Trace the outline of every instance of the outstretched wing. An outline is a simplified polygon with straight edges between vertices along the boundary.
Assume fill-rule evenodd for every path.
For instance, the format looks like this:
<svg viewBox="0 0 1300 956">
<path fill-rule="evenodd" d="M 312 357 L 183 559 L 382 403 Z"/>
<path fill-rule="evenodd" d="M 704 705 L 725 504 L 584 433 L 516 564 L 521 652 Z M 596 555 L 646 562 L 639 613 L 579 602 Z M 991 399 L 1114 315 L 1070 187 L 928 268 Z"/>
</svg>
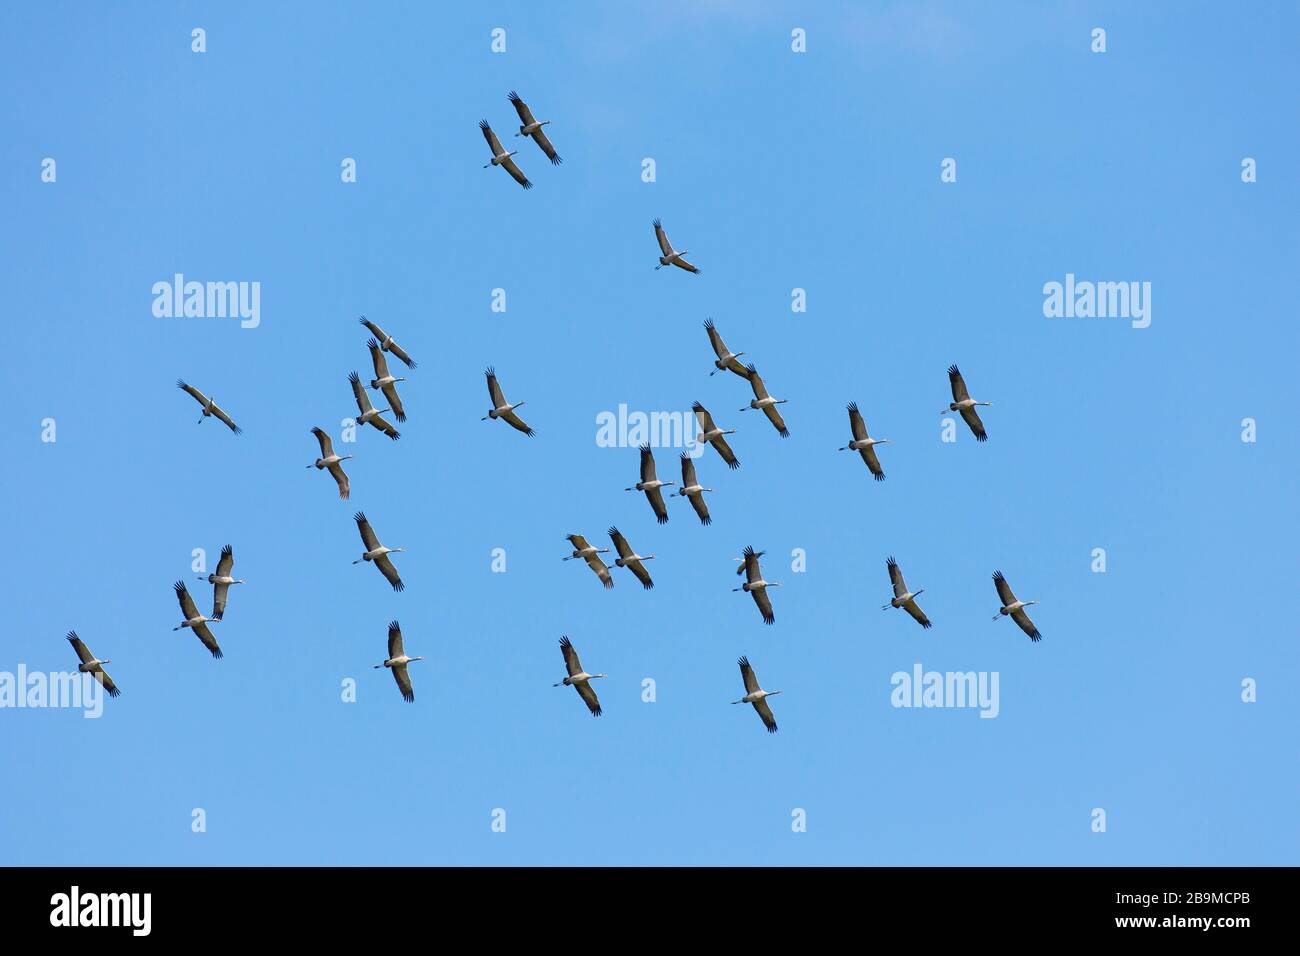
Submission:
<svg viewBox="0 0 1300 956">
<path fill-rule="evenodd" d="M 400 423 L 407 419 L 402 402 L 397 390 L 395 382 L 383 385 L 381 389 L 392 410 Z"/>
<path fill-rule="evenodd" d="M 339 497 L 344 500 L 350 499 L 350 481 L 341 464 L 336 462 L 328 466 L 327 469 L 338 485 L 339 489 Z"/>
<path fill-rule="evenodd" d="M 209 400 L 205 394 L 182 380 L 178 379 L 177 386 L 186 392 L 198 401 L 200 405 L 206 407 Z"/>
<path fill-rule="evenodd" d="M 68 631 L 67 638 L 82 663 L 88 663 L 95 659 L 85 644 L 74 631 Z"/>
<path fill-rule="evenodd" d="M 197 637 L 210 652 L 213 657 L 219 659 L 224 656 L 215 637 L 205 623 L 201 623 L 192 629 Z"/>
<path fill-rule="evenodd" d="M 654 456 L 649 444 L 642 444 L 640 447 L 640 478 L 641 482 L 649 482 L 657 479 Z"/>
<path fill-rule="evenodd" d="M 582 672 L 582 667 L 578 654 L 567 636 L 562 636 L 560 640 L 560 644 L 568 675 L 571 676 Z"/>
<path fill-rule="evenodd" d="M 632 556 L 634 553 L 623 534 L 615 527 L 609 527 L 608 532 L 620 557 L 625 558 Z"/>
<path fill-rule="evenodd" d="M 863 417 L 860 412 L 856 402 L 850 402 L 847 406 L 853 439 L 856 441 L 862 441 L 870 437 Z"/>
<path fill-rule="evenodd" d="M 311 431 L 317 438 L 320 448 L 322 458 L 328 458 L 333 456 L 332 440 L 328 434 L 318 427 L 313 427 Z"/>
<path fill-rule="evenodd" d="M 753 707 L 760 717 L 769 733 L 776 733 L 778 729 L 774 716 L 765 698 L 761 700 L 753 702 Z"/>
<path fill-rule="evenodd" d="M 230 576 L 234 564 L 233 551 L 231 545 L 227 545 L 222 548 L 216 570 L 217 577 L 226 577 Z"/>
<path fill-rule="evenodd" d="M 413 687 L 411 682 L 407 665 L 403 664 L 391 668 L 394 677 L 402 697 L 407 702 L 414 702 L 414 697 Z"/>
<path fill-rule="evenodd" d="M 977 440 L 982 442 L 987 440 L 987 434 L 983 423 L 978 413 L 974 407 L 963 407 L 960 411 L 961 416 L 970 428 Z"/>
<path fill-rule="evenodd" d="M 360 534 L 367 551 L 372 551 L 380 547 L 380 542 L 363 512 L 358 512 L 354 515 L 354 519 L 357 523 Z"/>
<path fill-rule="evenodd" d="M 380 415 L 375 415 L 369 419 L 369 423 L 378 430 L 379 430 L 392 440 L 398 440 L 400 437 L 400 432 L 390 423 Z"/>
<path fill-rule="evenodd" d="M 385 554 L 374 561 L 376 566 L 388 581 L 394 590 L 399 592 L 404 590 L 405 584 L 401 581 L 399 573 L 390 559 L 389 555 Z"/>
<path fill-rule="evenodd" d="M 214 404 L 212 407 L 212 414 L 219 420 L 225 424 L 236 434 L 241 434 L 242 430 L 221 407 Z"/>
<path fill-rule="evenodd" d="M 576 551 L 582 551 L 586 549 L 590 546 L 585 536 L 578 534 L 571 534 L 566 536 Z"/>
<path fill-rule="evenodd" d="M 543 127 L 539 127 L 530 135 L 534 140 L 554 166 L 562 164 L 562 159 L 558 154 L 545 132 Z"/>
<path fill-rule="evenodd" d="M 501 163 L 501 167 L 507 171 L 515 181 L 519 183 L 525 190 L 530 189 L 534 186 L 523 173 L 512 158 L 508 158 Z"/>
<path fill-rule="evenodd" d="M 750 593 L 758 607 L 762 616 L 763 620 L 766 625 L 772 625 L 775 619 L 771 602 L 766 588 L 756 590 L 752 590 Z"/>
<path fill-rule="evenodd" d="M 214 585 L 214 600 L 212 617 L 220 621 L 223 617 L 228 597 L 229 585 L 222 583 L 218 583 Z"/>
<path fill-rule="evenodd" d="M 354 396 L 355 400 L 360 412 L 364 414 L 372 410 L 373 407 L 356 371 L 349 373 L 349 380 Z"/>
<path fill-rule="evenodd" d="M 655 219 L 653 222 L 654 231 L 663 256 L 669 256 L 675 252 L 668 239 L 659 219 Z"/>
<path fill-rule="evenodd" d="M 744 567 L 748 584 L 759 581 L 762 577 L 759 556 L 751 546 L 746 546 L 743 552 Z"/>
<path fill-rule="evenodd" d="M 400 360 L 409 368 L 415 368 L 417 364 L 409 355 L 406 351 L 399 346 L 396 342 L 390 342 L 387 349 Z"/>
<path fill-rule="evenodd" d="M 687 496 L 691 504 L 703 525 L 710 525 L 712 521 L 707 504 L 702 493 L 694 493 Z"/>
<path fill-rule="evenodd" d="M 876 481 L 880 481 L 884 480 L 885 476 L 876 453 L 873 445 L 865 448 L 860 449 L 860 454 Z"/>
<path fill-rule="evenodd" d="M 667 507 L 660 487 L 646 490 L 645 494 L 655 514 L 659 524 L 667 523 L 669 519 Z"/>
<path fill-rule="evenodd" d="M 748 378 L 756 399 L 760 401 L 770 397 L 763 380 L 757 371 L 756 366 L 752 363 L 747 366 Z"/>
<path fill-rule="evenodd" d="M 715 326 L 711 318 L 705 321 L 704 326 L 707 331 L 712 347 L 719 359 L 730 352 Z"/>
<path fill-rule="evenodd" d="M 367 328 L 376 338 L 382 340 L 388 338 L 387 334 L 379 327 L 362 315 L 359 320 L 361 324 Z"/>
<path fill-rule="evenodd" d="M 388 626 L 387 639 L 388 659 L 391 660 L 405 655 L 404 644 L 399 622 L 394 619 Z"/>
<path fill-rule="evenodd" d="M 775 405 L 767 405 L 763 410 L 765 415 L 777 430 L 780 436 L 784 438 L 789 438 L 789 432 L 780 413 Z"/>
<path fill-rule="evenodd" d="M 924 628 L 929 629 L 931 626 L 931 622 L 919 606 L 914 599 L 904 602 L 903 606 L 907 613 L 914 619 Z"/>
<path fill-rule="evenodd" d="M 683 258 L 679 257 L 673 260 L 672 264 L 692 274 L 699 274 L 703 271 Z"/>
<path fill-rule="evenodd" d="M 174 588 L 178 597 L 180 606 L 185 620 L 191 620 L 198 617 L 199 613 L 196 605 L 183 582 L 179 581 L 174 583 Z"/>
<path fill-rule="evenodd" d="M 578 693 L 586 705 L 593 716 L 600 717 L 602 712 L 598 697 L 595 691 L 591 686 L 589 681 L 581 681 L 574 685 Z"/>
<path fill-rule="evenodd" d="M 713 431 L 716 427 L 711 415 L 703 405 L 697 401 L 692 404 L 692 409 L 696 416 L 703 433 L 707 433 Z"/>
<path fill-rule="evenodd" d="M 520 118 L 522 125 L 527 126 L 536 122 L 536 121 L 530 109 L 513 89 L 508 95 L 508 98 L 516 110 Z"/>
<path fill-rule="evenodd" d="M 725 436 L 719 435 L 711 440 L 710 443 L 732 470 L 740 467 L 740 464 L 726 440 Z"/>
<path fill-rule="evenodd" d="M 116 697 L 120 695 L 120 692 L 113 680 L 101 667 L 94 672 L 95 677 L 111 697 Z"/>
<path fill-rule="evenodd" d="M 535 433 L 534 429 L 526 424 L 515 411 L 512 410 L 498 417 L 519 431 L 532 438 Z"/>
<path fill-rule="evenodd" d="M 494 157 L 498 156 L 505 152 L 498 138 L 486 120 L 481 120 L 479 126 L 486 140 L 492 151 Z"/>
<path fill-rule="evenodd" d="M 953 400 L 958 403 L 969 399 L 969 394 L 963 378 L 957 366 L 955 364 L 949 367 L 948 372 Z"/>
<path fill-rule="evenodd" d="M 491 401 L 493 402 L 493 408 L 500 408 L 507 404 L 503 391 L 498 381 L 494 368 L 489 367 L 485 373 Z"/>
<path fill-rule="evenodd" d="M 1000 570 L 993 572 L 993 579 L 995 586 L 1003 607 L 1007 607 L 1014 603 L 1016 599 L 1014 594 L 1008 583 Z"/>
<path fill-rule="evenodd" d="M 598 554 L 593 553 L 586 556 L 585 560 L 589 566 L 598 576 L 607 590 L 613 588 L 614 584 L 609 568 L 601 559 Z"/>
<path fill-rule="evenodd" d="M 695 486 L 698 482 L 696 470 L 694 462 L 689 453 L 683 452 L 680 456 L 681 463 L 682 485 L 683 488 Z"/>
<path fill-rule="evenodd" d="M 370 352 L 376 378 L 381 379 L 386 378 L 390 375 L 385 356 L 377 341 L 373 337 L 367 341 L 367 346 Z"/>
<path fill-rule="evenodd" d="M 649 573 L 641 561 L 634 561 L 624 564 L 638 579 L 646 590 L 653 589 L 654 585 L 653 581 Z"/>
<path fill-rule="evenodd" d="M 1030 637 L 1031 641 L 1038 642 L 1041 638 L 1041 634 L 1023 609 L 1019 609 L 1012 613 L 1011 617 L 1024 633 Z"/>
<path fill-rule="evenodd" d="M 891 556 L 887 561 L 887 566 L 895 597 L 900 597 L 907 593 L 907 587 L 901 570 L 895 559 Z"/>
<path fill-rule="evenodd" d="M 747 695 L 755 693 L 760 689 L 760 685 L 752 668 L 746 656 L 742 656 L 738 661 Z"/>
</svg>

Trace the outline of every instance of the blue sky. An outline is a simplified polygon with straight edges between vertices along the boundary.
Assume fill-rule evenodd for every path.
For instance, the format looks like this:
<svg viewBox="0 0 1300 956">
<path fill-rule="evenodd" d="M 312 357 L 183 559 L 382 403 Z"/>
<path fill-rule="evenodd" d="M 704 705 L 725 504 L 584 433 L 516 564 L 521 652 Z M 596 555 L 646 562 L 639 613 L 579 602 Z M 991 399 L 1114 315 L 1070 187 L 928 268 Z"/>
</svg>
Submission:
<svg viewBox="0 0 1300 956">
<path fill-rule="evenodd" d="M 1297 860 L 1295 392 L 1297 10 L 1293 4 L 834 4 L 669 3 L 653 7 L 235 4 L 9 5 L 0 37 L 0 75 L 10 93 L 0 153 L 8 305 L 5 620 L 0 670 L 69 668 L 65 631 L 76 628 L 124 690 L 97 721 L 70 710 L 0 710 L 0 861 L 22 864 L 1291 864 Z M 729 428 L 743 468 L 729 473 L 710 450 L 699 462 L 715 521 L 705 529 L 680 500 L 663 528 L 635 495 L 636 449 L 597 447 L 595 417 L 604 410 L 683 411 L 698 398 Z M 360 434 L 348 503 L 314 470 L 313 424 L 335 431 L 353 409 L 347 372 L 370 373 L 360 313 L 386 327 L 415 357 L 401 442 Z M 191 550 L 232 543 L 242 578 L 218 633 L 227 657 L 214 662 L 178 623 L 171 581 L 190 578 Z M 1000 714 L 892 708 L 890 676 L 923 668 L 999 673 Z M 194 280 L 261 282 L 261 322 L 152 316 L 152 284 L 179 272 Z M 1044 318 L 1042 285 L 1065 278 L 1152 283 L 1152 322 Z M 512 132 L 511 88 L 549 120 L 561 167 L 524 142 L 518 160 L 537 187 L 526 194 L 487 161 L 478 121 Z M 612 593 L 564 555 L 570 530 L 603 544 L 611 523 L 654 560 L 652 593 L 618 569 Z M 714 375 L 702 322 L 709 316 L 785 399 L 788 441 L 755 415 L 741 379 Z M 953 361 L 987 409 L 988 444 L 939 440 Z M 777 625 L 765 628 L 729 561 L 747 543 L 767 551 Z M 358 507 L 392 547 L 408 589 L 395 595 L 372 568 L 356 567 Z M 599 672 L 604 717 L 593 721 L 561 678 L 560 634 Z M 851 399 L 886 445 L 879 485 L 843 446 Z M 999 567 L 1034 608 L 1041 644 L 1000 620 L 990 574 Z M 389 619 L 403 623 L 417 700 L 405 705 L 380 662 Z M 539 434 L 530 440 L 483 416 L 489 363 Z M 927 632 L 884 604 L 893 553 L 936 624 Z M 772 690 L 781 733 L 770 737 L 740 697 L 739 654 Z M 705 272 L 655 271 L 654 217 Z M 246 430 L 233 437 L 173 386 L 179 376 L 214 395 Z M 190 52 L 191 28 L 207 30 L 207 53 Z M 342 158 L 357 159 L 358 182 L 340 182 Z M 1107 29 L 1107 53 L 1090 52 L 1092 28 Z M 943 158 L 957 159 L 957 182 L 939 182 Z M 358 702 L 340 702 L 343 678 L 357 679 Z M 1257 160 L 1258 182 L 1241 182 L 1242 157 Z M 1092 808 L 1106 809 L 1107 833 L 1091 832 Z M 790 51 L 793 28 L 807 30 L 807 53 Z M 41 182 L 42 158 L 57 160 L 57 182 Z M 506 289 L 507 313 L 490 311 L 492 289 Z M 791 289 L 806 289 L 807 312 L 791 312 Z M 506 53 L 490 52 L 492 28 L 506 30 Z M 505 548 L 508 572 L 491 572 L 492 549 Z"/>
</svg>

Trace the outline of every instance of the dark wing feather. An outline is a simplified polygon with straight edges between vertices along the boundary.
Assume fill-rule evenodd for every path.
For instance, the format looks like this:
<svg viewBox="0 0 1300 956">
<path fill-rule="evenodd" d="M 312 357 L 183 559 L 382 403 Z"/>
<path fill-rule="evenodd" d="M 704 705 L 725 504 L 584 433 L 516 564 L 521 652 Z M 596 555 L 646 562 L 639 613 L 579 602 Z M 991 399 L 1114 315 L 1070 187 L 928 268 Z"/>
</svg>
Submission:
<svg viewBox="0 0 1300 956">
<path fill-rule="evenodd" d="M 659 219 L 654 219 L 653 224 L 656 237 L 662 253 L 665 256 L 671 255 L 674 251 L 666 236 L 666 234 Z"/>
<path fill-rule="evenodd" d="M 397 419 L 400 422 L 405 422 L 406 416 L 402 402 L 397 390 L 395 382 L 383 385 L 381 389 Z"/>
<path fill-rule="evenodd" d="M 789 438 L 789 432 L 776 405 L 769 405 L 763 408 L 764 413 L 768 419 L 775 427 L 782 438 Z"/>
<path fill-rule="evenodd" d="M 907 592 L 906 584 L 900 568 L 892 555 L 887 561 L 887 566 L 895 597 L 899 597 Z"/>
<path fill-rule="evenodd" d="M 536 431 L 529 426 L 513 410 L 500 416 L 501 419 L 517 430 L 522 432 L 529 437 L 533 437 Z"/>
<path fill-rule="evenodd" d="M 746 656 L 742 656 L 738 661 L 747 695 L 757 692 L 761 687 L 752 668 Z"/>
<path fill-rule="evenodd" d="M 766 699 L 753 702 L 753 706 L 760 717 L 769 733 L 776 733 L 778 729 L 774 716 Z"/>
<path fill-rule="evenodd" d="M 508 95 L 508 98 L 515 108 L 520 118 L 522 125 L 526 126 L 535 123 L 536 121 L 530 109 L 513 89 Z"/>
<path fill-rule="evenodd" d="M 580 660 L 576 651 L 567 636 L 563 636 L 560 640 L 560 644 L 568 675 L 571 676 L 582 672 Z"/>
<path fill-rule="evenodd" d="M 856 442 L 865 440 L 870 437 L 863 417 L 860 412 L 856 402 L 850 402 L 847 407 L 853 438 Z"/>
<path fill-rule="evenodd" d="M 669 519 L 667 508 L 661 489 L 657 487 L 644 492 L 655 514 L 659 524 L 667 523 Z"/>
<path fill-rule="evenodd" d="M 885 475 L 876 454 L 874 446 L 860 449 L 860 454 L 876 481 L 884 481 Z"/>
<path fill-rule="evenodd" d="M 407 702 L 413 702 L 415 698 L 407 666 L 403 664 L 391 668 L 394 677 L 402 697 Z"/>
<path fill-rule="evenodd" d="M 963 378 L 957 366 L 953 365 L 949 367 L 948 372 L 954 402 L 961 402 L 969 399 L 969 394 Z"/>
<path fill-rule="evenodd" d="M 174 585 L 179 601 L 182 612 L 185 620 L 189 620 L 198 617 L 199 613 L 196 605 L 183 582 L 177 581 Z"/>
<path fill-rule="evenodd" d="M 726 440 L 724 436 L 718 436 L 710 441 L 711 444 L 731 469 L 736 469 L 740 467 L 740 464 Z"/>
<path fill-rule="evenodd" d="M 987 433 L 978 413 L 974 407 L 965 407 L 960 410 L 960 415 L 968 425 L 978 441 L 982 442 L 987 440 Z"/>
<path fill-rule="evenodd" d="M 1003 607 L 1009 606 L 1016 600 L 1013 592 L 1000 570 L 993 573 L 993 579 L 995 586 Z"/>
<path fill-rule="evenodd" d="M 193 397 L 203 406 L 206 407 L 208 403 L 208 399 L 206 395 L 197 389 L 183 381 L 178 379 L 177 386 Z"/>
<path fill-rule="evenodd" d="M 388 625 L 387 639 L 388 659 L 391 660 L 404 655 L 404 644 L 399 622 L 395 620 Z"/>
<path fill-rule="evenodd" d="M 625 565 L 638 579 L 646 590 L 653 589 L 654 585 L 653 581 L 648 571 L 642 561 L 634 561 Z"/>
<path fill-rule="evenodd" d="M 360 534 L 367 551 L 373 551 L 380 546 L 380 542 L 363 512 L 357 512 L 354 517 L 359 529 Z"/>
<path fill-rule="evenodd" d="M 597 717 L 601 716 L 602 712 L 597 694 L 591 686 L 589 681 L 583 681 L 573 685 L 593 716 Z"/>
<path fill-rule="evenodd" d="M 626 558 L 630 556 L 634 553 L 623 534 L 615 527 L 611 527 L 608 531 L 618 553 L 621 558 Z"/>
<path fill-rule="evenodd" d="M 213 657 L 219 659 L 224 656 L 217 641 L 206 624 L 200 624 L 192 629 L 198 638 L 210 652 Z"/>
<path fill-rule="evenodd" d="M 387 553 L 373 562 L 390 584 L 394 591 L 403 591 L 405 586 L 401 580 L 398 572 Z"/>
<path fill-rule="evenodd" d="M 332 440 L 328 434 L 318 427 L 313 427 L 312 434 L 316 436 L 319 444 L 322 458 L 327 458 L 333 456 Z"/>
<path fill-rule="evenodd" d="M 531 134 L 531 136 L 553 165 L 562 164 L 562 159 L 557 152 L 544 131 L 544 128 L 540 127 Z"/>
<path fill-rule="evenodd" d="M 1038 642 L 1041 638 L 1041 634 L 1023 609 L 1019 609 L 1011 614 L 1012 618 L 1019 627 L 1030 637 L 1031 641 Z"/>
<path fill-rule="evenodd" d="M 488 144 L 492 150 L 494 158 L 504 152 L 499 140 L 487 121 L 481 120 L 479 126 Z"/>
<path fill-rule="evenodd" d="M 586 557 L 586 561 L 589 566 L 598 576 L 606 589 L 611 589 L 614 585 L 612 575 L 607 565 L 601 559 L 598 554 L 593 553 Z"/>
<path fill-rule="evenodd" d="M 931 627 L 931 623 L 926 615 L 919 607 L 915 600 L 911 600 L 902 605 L 908 614 L 914 618 L 923 628 L 928 629 Z"/>
<path fill-rule="evenodd" d="M 242 430 L 220 406 L 213 405 L 212 410 L 212 414 L 219 420 L 225 424 L 236 434 L 241 434 Z"/>
<path fill-rule="evenodd" d="M 507 404 L 504 394 L 493 368 L 489 367 L 485 373 L 490 396 L 494 408 L 502 407 Z"/>
<path fill-rule="evenodd" d="M 653 452 L 648 444 L 642 444 L 639 449 L 640 453 L 640 478 L 641 482 L 654 481 L 657 477 Z"/>
</svg>

